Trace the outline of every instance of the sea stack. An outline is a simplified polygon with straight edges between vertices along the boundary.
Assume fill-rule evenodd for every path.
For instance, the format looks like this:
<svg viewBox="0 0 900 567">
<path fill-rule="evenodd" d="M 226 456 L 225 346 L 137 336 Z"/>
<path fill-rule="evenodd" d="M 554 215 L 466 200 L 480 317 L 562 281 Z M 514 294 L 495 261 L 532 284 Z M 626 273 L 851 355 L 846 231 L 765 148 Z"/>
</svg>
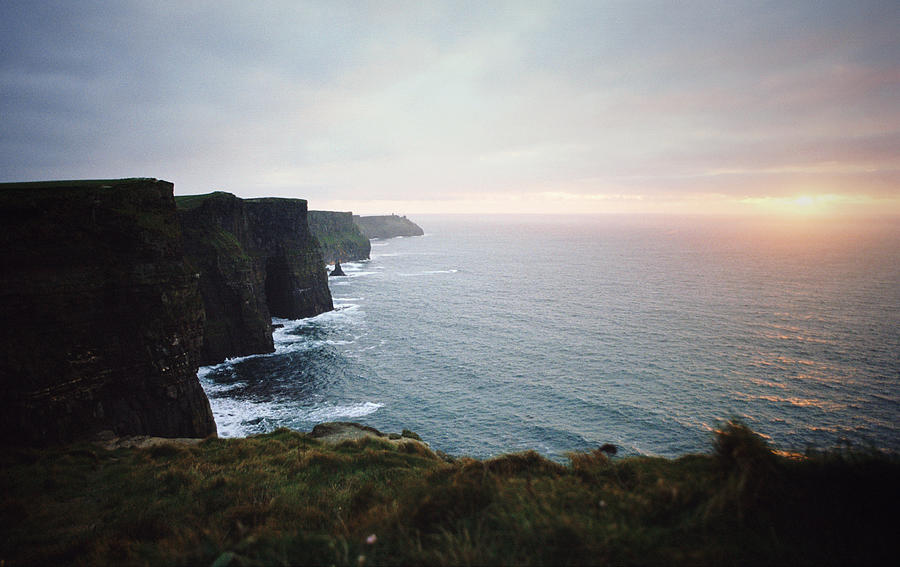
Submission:
<svg viewBox="0 0 900 567">
<path fill-rule="evenodd" d="M 329 275 L 333 277 L 338 276 L 345 276 L 347 275 L 343 272 L 339 261 L 335 261 L 335 266 L 333 270 Z"/>
</svg>

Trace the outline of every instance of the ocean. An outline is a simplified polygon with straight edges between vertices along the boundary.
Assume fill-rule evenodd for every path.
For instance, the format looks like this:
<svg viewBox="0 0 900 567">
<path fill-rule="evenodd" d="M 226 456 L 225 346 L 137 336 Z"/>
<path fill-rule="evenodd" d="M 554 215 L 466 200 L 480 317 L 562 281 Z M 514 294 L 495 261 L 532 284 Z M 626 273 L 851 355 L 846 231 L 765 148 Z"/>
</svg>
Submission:
<svg viewBox="0 0 900 567">
<path fill-rule="evenodd" d="M 713 431 L 728 418 L 739 418 L 782 451 L 850 445 L 900 451 L 900 222 L 759 221 L 701 218 L 597 216 L 423 216 L 412 218 L 425 229 L 426 236 L 373 241 L 371 261 L 343 264 L 347 277 L 329 278 L 336 310 L 306 320 L 276 320 L 276 352 L 201 368 L 198 374 L 210 400 L 221 437 L 245 436 L 285 427 L 306 431 L 322 421 L 356 421 L 388 432 L 415 431 L 436 450 L 480 458 L 530 448 L 561 462 L 567 453 L 613 443 L 626 455 L 674 456 L 710 450 Z"/>
</svg>

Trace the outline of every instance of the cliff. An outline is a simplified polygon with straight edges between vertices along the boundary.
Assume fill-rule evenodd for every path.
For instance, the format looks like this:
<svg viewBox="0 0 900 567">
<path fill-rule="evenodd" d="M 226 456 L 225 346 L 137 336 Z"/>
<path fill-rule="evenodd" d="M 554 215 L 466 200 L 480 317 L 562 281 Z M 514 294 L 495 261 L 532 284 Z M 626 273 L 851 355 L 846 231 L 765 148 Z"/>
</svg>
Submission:
<svg viewBox="0 0 900 567">
<path fill-rule="evenodd" d="M 215 363 L 232 357 L 273 351 L 271 315 L 293 319 L 313 316 L 333 309 L 327 278 L 316 239 L 311 234 L 307 225 L 306 201 L 298 199 L 262 199 L 242 200 L 228 193 L 218 192 L 210 194 L 180 197 L 176 199 L 185 236 L 185 249 L 190 262 L 200 274 L 200 288 L 207 314 L 201 356 L 201 364 Z"/>
<path fill-rule="evenodd" d="M 370 239 L 361 233 L 359 226 L 354 222 L 352 212 L 313 211 L 309 211 L 308 218 L 309 228 L 320 244 L 323 260 L 327 263 L 337 262 L 358 261 L 368 259 L 371 249 Z"/>
<path fill-rule="evenodd" d="M 292 319 L 310 317 L 334 309 L 318 242 L 309 230 L 307 216 L 307 201 L 300 199 L 264 198 L 246 200 L 248 216 L 251 223 L 253 243 L 255 248 L 262 251 L 266 260 L 266 271 L 265 286 L 268 306 L 272 315 Z"/>
<path fill-rule="evenodd" d="M 216 432 L 210 406 L 196 376 L 203 314 L 196 276 L 185 263 L 171 183 L 152 179 L 0 184 L 0 351 L 0 384 L 3 390 L 0 412 L 0 429 L 3 443 L 44 444 L 71 441 L 108 429 L 119 435 L 142 434 L 166 437 L 203 437 Z"/>
<path fill-rule="evenodd" d="M 369 239 L 378 238 L 391 238 L 399 236 L 420 236 L 424 234 L 423 229 L 411 221 L 404 216 L 392 215 L 385 215 L 383 216 L 354 216 L 353 220 L 359 227 L 362 233 Z"/>
<path fill-rule="evenodd" d="M 183 231 L 185 252 L 192 266 L 200 275 L 199 284 L 206 315 L 200 359 L 200 365 L 213 364 L 231 357 L 270 352 L 274 350 L 270 315 L 265 292 L 265 255 L 251 249 L 253 239 L 244 201 L 228 193 L 217 192 L 208 195 L 185 197 L 177 197 L 178 215 Z"/>
</svg>

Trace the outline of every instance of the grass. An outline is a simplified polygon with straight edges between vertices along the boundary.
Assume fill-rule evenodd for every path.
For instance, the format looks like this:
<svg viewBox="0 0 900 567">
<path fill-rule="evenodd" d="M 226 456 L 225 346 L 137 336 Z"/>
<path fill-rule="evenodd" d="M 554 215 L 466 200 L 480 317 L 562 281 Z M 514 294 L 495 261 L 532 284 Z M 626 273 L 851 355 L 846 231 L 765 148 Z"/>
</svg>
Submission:
<svg viewBox="0 0 900 567">
<path fill-rule="evenodd" d="M 194 195 L 176 196 L 174 197 L 177 209 L 182 210 L 191 210 L 200 206 L 209 199 L 222 198 L 233 198 L 233 194 L 219 191 L 210 193 Z"/>
<path fill-rule="evenodd" d="M 0 183 L 0 190 L 13 189 L 42 189 L 97 188 L 105 186 L 111 187 L 138 183 L 157 181 L 151 178 L 122 178 L 124 179 L 61 180 Z"/>
<path fill-rule="evenodd" d="M 573 454 L 565 467 L 530 451 L 484 460 L 445 457 L 411 441 L 394 445 L 375 438 L 329 445 L 286 429 L 248 439 L 209 439 L 196 446 L 165 445 L 153 448 L 107 451 L 85 444 L 49 450 L 9 449 L 3 452 L 0 561 L 6 564 L 89 564 L 322 565 L 643 564 L 882 564 L 898 552 L 892 515 L 897 506 L 899 462 L 895 457 L 866 451 L 811 452 L 801 459 L 779 456 L 745 426 L 731 422 L 715 435 L 712 454 L 668 459 L 646 457 L 612 458 L 600 451 Z"/>
</svg>

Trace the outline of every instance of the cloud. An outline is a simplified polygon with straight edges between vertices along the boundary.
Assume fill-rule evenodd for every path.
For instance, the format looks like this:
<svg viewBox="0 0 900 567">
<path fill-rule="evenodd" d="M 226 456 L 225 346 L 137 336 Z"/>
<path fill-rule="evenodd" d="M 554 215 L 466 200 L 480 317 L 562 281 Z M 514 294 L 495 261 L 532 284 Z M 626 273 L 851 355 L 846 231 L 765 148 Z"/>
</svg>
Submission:
<svg viewBox="0 0 900 567">
<path fill-rule="evenodd" d="M 478 196 L 582 195 L 570 205 L 597 195 L 640 196 L 644 203 L 712 193 L 733 199 L 779 197 L 816 185 L 833 194 L 857 193 L 883 197 L 898 193 L 900 177 L 895 162 L 900 146 L 900 39 L 900 10 L 895 3 L 689 4 L 614 2 L 369 3 L 315 2 L 0 2 L 0 85 L 0 180 L 143 175 L 171 179 L 180 193 L 225 189 L 246 196 L 273 194 L 344 202 L 469 200 L 477 207 Z"/>
</svg>

